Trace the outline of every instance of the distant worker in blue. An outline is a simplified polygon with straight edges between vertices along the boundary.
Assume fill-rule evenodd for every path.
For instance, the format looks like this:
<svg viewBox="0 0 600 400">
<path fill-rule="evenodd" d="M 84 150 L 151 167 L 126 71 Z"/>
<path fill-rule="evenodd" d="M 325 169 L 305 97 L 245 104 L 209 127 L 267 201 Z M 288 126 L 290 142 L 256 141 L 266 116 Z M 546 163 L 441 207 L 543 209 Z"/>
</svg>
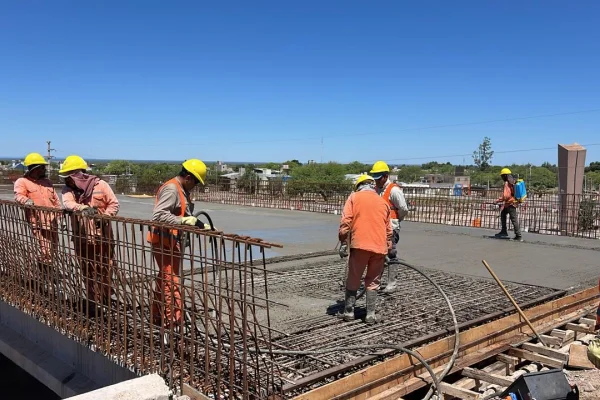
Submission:
<svg viewBox="0 0 600 400">
<path fill-rule="evenodd" d="M 517 208 L 518 202 L 515 196 L 515 180 L 510 169 L 506 168 L 503 168 L 500 173 L 503 181 L 504 182 L 502 196 L 495 202 L 501 205 L 501 212 L 500 216 L 501 222 L 501 231 L 495 235 L 498 238 L 504 238 L 508 237 L 507 226 L 507 215 L 509 216 L 514 229 L 515 236 L 513 240 L 522 242 L 523 240 L 518 219 Z"/>
<path fill-rule="evenodd" d="M 397 245 L 399 241 L 400 233 L 400 222 L 405 218 L 409 211 L 403 192 L 399 185 L 389 180 L 389 166 L 383 161 L 377 161 L 371 169 L 370 174 L 375 180 L 377 193 L 381 196 L 390 207 L 391 211 L 392 239 L 392 246 L 388 254 L 389 260 L 397 260 Z M 398 264 L 390 263 L 388 271 L 388 282 L 383 291 L 385 293 L 391 293 L 395 291 L 397 286 L 397 280 Z"/>
</svg>

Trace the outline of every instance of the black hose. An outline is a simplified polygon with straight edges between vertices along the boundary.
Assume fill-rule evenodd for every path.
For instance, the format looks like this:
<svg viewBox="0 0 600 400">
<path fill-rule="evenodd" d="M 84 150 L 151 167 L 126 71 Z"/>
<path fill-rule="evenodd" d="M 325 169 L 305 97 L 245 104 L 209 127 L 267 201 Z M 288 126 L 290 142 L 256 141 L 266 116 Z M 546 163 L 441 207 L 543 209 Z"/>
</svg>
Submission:
<svg viewBox="0 0 600 400">
<path fill-rule="evenodd" d="M 215 231 L 215 228 L 212 220 L 210 216 L 204 211 L 198 211 L 193 214 L 193 216 L 197 218 L 201 215 L 205 216 L 208 221 L 212 231 Z M 204 228 L 204 227 L 203 223 L 200 227 L 197 223 L 196 227 Z"/>
<path fill-rule="evenodd" d="M 448 297 L 439 285 L 423 271 L 419 268 L 402 261 L 396 260 L 390 260 L 389 264 L 399 264 L 414 270 L 424 277 L 435 287 L 445 300 L 451 313 L 454 327 L 455 335 L 454 347 L 452 355 L 446 367 L 438 377 L 426 361 L 419 355 L 415 352 L 397 345 L 387 344 L 373 345 L 351 346 L 328 348 L 301 351 L 291 350 L 248 349 L 253 352 L 289 355 L 304 355 L 326 353 L 341 351 L 355 350 L 376 349 L 394 349 L 408 354 L 418 359 L 428 371 L 434 384 L 429 390 L 423 400 L 429 400 L 436 390 L 439 394 L 439 382 L 442 381 L 453 367 L 457 357 L 460 346 L 459 339 L 459 328 L 454 309 Z"/>
</svg>

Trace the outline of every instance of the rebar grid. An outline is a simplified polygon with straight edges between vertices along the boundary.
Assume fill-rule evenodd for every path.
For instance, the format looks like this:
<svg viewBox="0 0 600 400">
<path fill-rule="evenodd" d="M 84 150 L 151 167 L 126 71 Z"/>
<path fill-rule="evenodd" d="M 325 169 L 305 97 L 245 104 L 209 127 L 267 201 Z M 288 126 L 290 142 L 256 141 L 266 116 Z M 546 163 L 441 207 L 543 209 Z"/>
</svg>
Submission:
<svg viewBox="0 0 600 400">
<path fill-rule="evenodd" d="M 282 385 L 276 363 L 271 363 L 269 354 L 260 355 L 247 351 L 248 347 L 270 348 L 272 335 L 264 249 L 276 245 L 256 239 L 180 226 L 176 227 L 188 245 L 183 249 L 152 246 L 145 240 L 151 222 L 124 218 L 88 217 L 52 209 L 20 206 L 12 202 L 0 201 L 0 299 L 27 313 L 72 339 L 87 346 L 139 374 L 160 373 L 175 391 L 187 384 L 216 399 L 259 399 L 278 392 Z M 175 298 L 180 287 L 182 302 L 164 300 L 156 289 L 159 281 L 164 285 L 168 277 L 182 281 L 170 287 L 171 298 Z M 182 269 L 160 279 L 158 261 L 160 257 Z M 168 320 L 162 312 L 158 319 L 151 311 L 153 303 L 159 312 L 168 309 L 174 316 L 180 309 L 182 317 Z M 261 291 L 255 290 L 256 282 L 261 282 Z M 174 227 L 152 223 L 154 227 Z"/>
<path fill-rule="evenodd" d="M 308 350 L 326 347 L 342 347 L 360 344 L 403 343 L 452 327 L 452 320 L 443 299 L 422 276 L 410 269 L 400 267 L 397 291 L 390 295 L 379 294 L 377 310 L 381 323 L 369 326 L 361 320 L 365 316 L 364 299 L 358 301 L 355 311 L 356 321 L 346 322 L 334 316 L 343 309 L 344 287 L 343 282 L 345 262 L 337 261 L 318 265 L 295 271 L 289 271 L 282 275 L 271 275 L 268 279 L 269 291 L 273 294 L 278 292 L 331 300 L 332 304 L 323 315 L 286 321 L 286 330 L 291 333 L 274 337 L 273 344 L 274 348 L 293 350 Z M 452 302 L 459 324 L 511 308 L 511 303 L 493 281 L 452 274 L 434 270 L 425 271 L 441 286 Z M 342 365 L 373 353 L 368 351 L 351 351 L 314 356 L 277 356 L 272 360 L 280 369 L 284 379 L 290 384 L 319 372 Z M 560 291 L 550 288 L 508 283 L 507 288 L 517 301 L 522 304 Z M 321 386 L 334 378 L 320 380 L 311 387 Z M 382 288 L 387 282 L 387 273 L 383 273 Z"/>
</svg>

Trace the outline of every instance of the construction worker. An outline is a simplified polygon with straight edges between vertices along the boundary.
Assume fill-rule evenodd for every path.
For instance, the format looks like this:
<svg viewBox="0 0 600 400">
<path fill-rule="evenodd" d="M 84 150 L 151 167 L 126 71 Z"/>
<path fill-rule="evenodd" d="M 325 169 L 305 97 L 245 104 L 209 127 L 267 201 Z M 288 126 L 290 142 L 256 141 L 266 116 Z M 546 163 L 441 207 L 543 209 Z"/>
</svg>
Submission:
<svg viewBox="0 0 600 400">
<path fill-rule="evenodd" d="M 375 313 L 378 289 L 386 255 L 391 247 L 392 232 L 390 220 L 390 208 L 382 198 L 375 191 L 373 178 L 367 175 L 361 175 L 356 181 L 354 191 L 347 200 L 344 206 L 338 236 L 342 243 L 346 242 L 348 235 L 351 235 L 348 274 L 346 282 L 345 301 L 344 309 L 341 315 L 346 322 L 354 319 L 354 307 L 363 272 L 367 268 L 364 285 L 366 289 L 366 304 L 367 314 L 364 322 L 371 324 L 377 321 Z"/>
<path fill-rule="evenodd" d="M 166 326 L 180 324 L 182 316 L 182 305 L 179 275 L 181 258 L 180 234 L 177 229 L 152 227 L 146 238 L 152 246 L 152 252 L 159 268 L 159 274 L 155 282 L 154 299 L 152 306 L 152 317 L 154 324 Z M 164 183 L 157 191 L 152 217 L 152 221 L 177 225 L 186 225 L 195 226 L 198 221 L 192 214 L 194 206 L 190 198 L 190 191 L 199 184 L 204 185 L 208 167 L 200 160 L 194 159 L 184 161 L 179 175 Z"/>
<path fill-rule="evenodd" d="M 14 198 L 17 203 L 32 206 L 36 206 L 61 209 L 61 205 L 57 194 L 51 182 L 46 176 L 46 167 L 48 163 L 39 153 L 29 153 L 24 160 L 24 164 L 27 168 L 24 177 L 17 179 L 14 184 Z M 58 244 L 58 228 L 57 213 L 28 209 L 26 212 L 26 216 L 31 227 L 34 235 L 40 245 L 41 255 L 41 264 L 46 265 L 50 265 L 52 261 L 52 255 Z"/>
<path fill-rule="evenodd" d="M 65 160 L 59 172 L 59 176 L 65 180 L 65 185 L 62 191 L 62 199 L 65 209 L 80 213 L 72 217 L 73 227 L 73 237 L 75 252 L 79 260 L 86 285 L 88 304 L 95 306 L 101 304 L 107 305 L 112 294 L 112 272 L 114 252 L 113 232 L 110 221 L 90 218 L 95 215 L 116 216 L 119 210 L 119 202 L 108 183 L 93 175 L 87 173 L 88 165 L 80 156 L 70 155 Z M 92 307 L 89 312 L 94 316 L 96 308 Z"/>
<path fill-rule="evenodd" d="M 390 169 L 384 161 L 377 161 L 373 166 L 369 174 L 375 179 L 377 192 L 385 201 L 390 206 L 391 212 L 391 221 L 393 233 L 392 240 L 392 246 L 387 256 L 390 261 L 397 261 L 397 245 L 399 241 L 400 233 L 400 223 L 406 216 L 409 210 L 402 190 L 399 185 L 390 181 L 389 176 Z M 388 272 L 388 282 L 383 293 L 390 293 L 394 292 L 397 286 L 397 282 L 398 264 L 391 263 Z"/>
<path fill-rule="evenodd" d="M 500 216 L 501 222 L 501 230 L 498 234 L 494 235 L 499 238 L 504 238 L 508 237 L 507 228 L 507 214 L 510 218 L 513 225 L 515 236 L 512 240 L 523 242 L 518 220 L 517 209 L 518 204 L 515 195 L 515 190 L 514 186 L 515 182 L 511 170 L 507 168 L 503 168 L 500 173 L 503 181 L 503 192 L 501 197 L 495 202 L 501 205 L 501 212 Z"/>
</svg>

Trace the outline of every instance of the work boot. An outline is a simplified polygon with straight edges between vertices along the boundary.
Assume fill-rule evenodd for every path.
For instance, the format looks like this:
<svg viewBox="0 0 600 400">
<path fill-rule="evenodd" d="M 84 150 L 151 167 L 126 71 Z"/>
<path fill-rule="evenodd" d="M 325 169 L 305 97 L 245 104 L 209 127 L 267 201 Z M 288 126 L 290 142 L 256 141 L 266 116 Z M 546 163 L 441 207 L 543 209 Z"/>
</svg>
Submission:
<svg viewBox="0 0 600 400">
<path fill-rule="evenodd" d="M 355 289 L 354 291 L 346 289 L 345 296 L 345 304 L 343 312 L 339 315 L 346 321 L 350 321 L 354 320 L 354 309 L 356 298 L 357 291 Z"/>
<path fill-rule="evenodd" d="M 388 270 L 388 281 L 386 287 L 383 289 L 383 293 L 387 294 L 391 294 L 392 293 L 396 290 L 397 284 L 397 280 L 398 264 L 393 263 L 389 265 Z"/>
<path fill-rule="evenodd" d="M 503 238 L 508 237 L 508 235 L 507 231 L 500 231 L 499 233 L 495 234 L 495 237 L 499 238 Z"/>
<path fill-rule="evenodd" d="M 366 290 L 366 308 L 367 312 L 365 320 L 366 324 L 372 324 L 377 322 L 377 318 L 375 314 L 376 305 L 377 301 L 377 290 Z"/>
</svg>

